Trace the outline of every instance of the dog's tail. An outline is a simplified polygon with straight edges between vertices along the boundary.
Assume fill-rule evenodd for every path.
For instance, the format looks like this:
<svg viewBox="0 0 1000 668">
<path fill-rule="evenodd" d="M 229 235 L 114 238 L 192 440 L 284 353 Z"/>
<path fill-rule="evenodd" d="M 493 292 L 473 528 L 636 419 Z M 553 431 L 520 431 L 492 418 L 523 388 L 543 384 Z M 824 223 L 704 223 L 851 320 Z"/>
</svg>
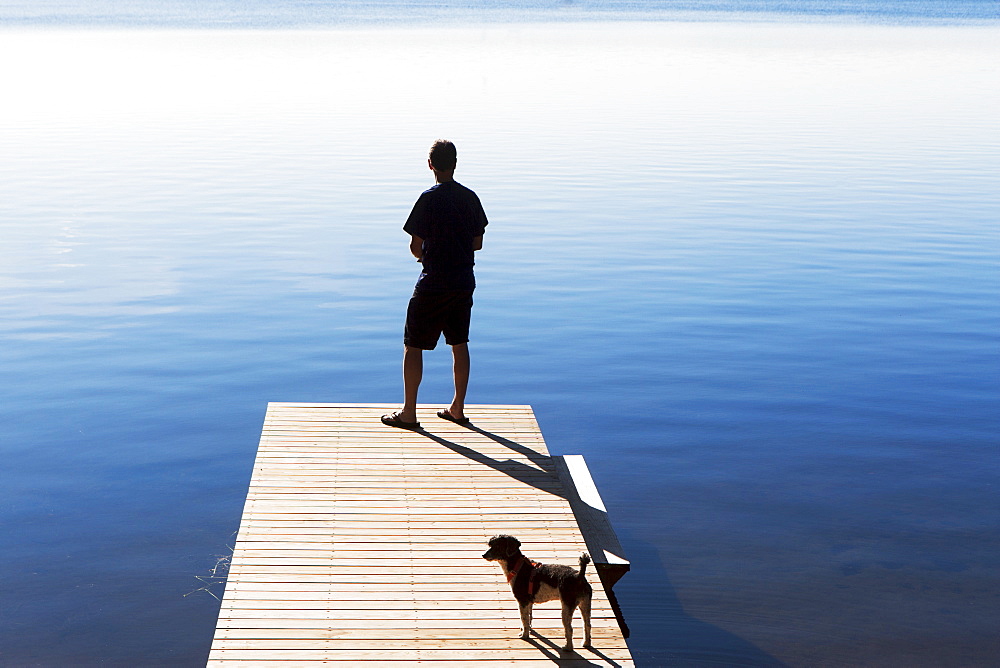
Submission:
<svg viewBox="0 0 1000 668">
<path fill-rule="evenodd" d="M 586 566 L 591 562 L 591 558 L 587 553 L 583 553 L 579 560 L 579 564 L 580 568 L 578 578 L 580 579 L 584 579 L 585 575 Z"/>
</svg>

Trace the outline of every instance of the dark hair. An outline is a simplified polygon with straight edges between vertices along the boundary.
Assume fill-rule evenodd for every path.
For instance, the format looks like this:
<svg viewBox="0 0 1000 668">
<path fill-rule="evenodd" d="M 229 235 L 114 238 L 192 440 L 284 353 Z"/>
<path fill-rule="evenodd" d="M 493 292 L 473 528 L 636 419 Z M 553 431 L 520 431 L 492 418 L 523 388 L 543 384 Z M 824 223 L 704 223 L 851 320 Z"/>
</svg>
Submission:
<svg viewBox="0 0 1000 668">
<path fill-rule="evenodd" d="M 451 141 L 438 139 L 440 140 L 435 141 L 430 150 L 429 155 L 430 160 L 434 168 L 439 171 L 450 171 L 455 169 L 457 162 L 457 151 L 455 146 Z"/>
</svg>

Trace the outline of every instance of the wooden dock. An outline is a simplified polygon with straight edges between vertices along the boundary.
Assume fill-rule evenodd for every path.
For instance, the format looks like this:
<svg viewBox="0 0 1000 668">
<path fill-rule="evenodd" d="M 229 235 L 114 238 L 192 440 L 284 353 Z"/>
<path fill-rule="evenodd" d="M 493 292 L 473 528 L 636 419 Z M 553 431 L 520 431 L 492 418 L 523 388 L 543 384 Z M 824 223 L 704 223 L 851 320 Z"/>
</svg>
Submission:
<svg viewBox="0 0 1000 668">
<path fill-rule="evenodd" d="M 632 659 L 601 580 L 613 582 L 627 567 L 611 531 L 593 531 L 585 540 L 572 507 L 603 511 L 586 484 L 566 480 L 582 462 L 550 457 L 530 406 L 469 406 L 472 425 L 463 427 L 435 417 L 440 406 L 420 406 L 421 433 L 382 426 L 378 418 L 394 405 L 271 403 L 268 408 L 208 666 L 389 666 L 393 668 L 439 662 L 449 666 L 633 666 Z M 589 550 L 606 572 L 587 571 L 594 589 L 593 650 L 582 648 L 583 630 L 578 611 L 574 616 L 575 655 L 560 653 L 563 635 L 558 602 L 535 606 L 532 639 L 520 641 L 518 608 L 499 566 L 481 559 L 490 537 L 501 532 L 520 538 L 524 554 L 537 561 L 575 565 L 581 553 Z"/>
</svg>

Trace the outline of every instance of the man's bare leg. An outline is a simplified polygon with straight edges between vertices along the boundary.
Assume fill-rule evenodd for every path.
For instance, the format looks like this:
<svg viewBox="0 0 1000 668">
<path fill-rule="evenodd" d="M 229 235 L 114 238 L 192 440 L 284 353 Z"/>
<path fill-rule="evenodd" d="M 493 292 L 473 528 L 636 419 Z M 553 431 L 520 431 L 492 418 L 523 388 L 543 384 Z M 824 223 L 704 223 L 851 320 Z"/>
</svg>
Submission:
<svg viewBox="0 0 1000 668">
<path fill-rule="evenodd" d="M 422 378 L 423 365 L 422 360 L 422 349 L 404 346 L 403 370 L 404 390 L 404 404 L 398 415 L 400 420 L 407 422 L 417 422 L 417 416 L 416 412 L 418 391 Z"/>
<path fill-rule="evenodd" d="M 454 418 L 460 420 L 465 417 L 464 412 L 465 401 L 470 375 L 470 356 L 467 342 L 452 346 L 453 360 L 453 370 L 455 389 L 455 394 L 452 403 L 447 412 Z"/>
</svg>

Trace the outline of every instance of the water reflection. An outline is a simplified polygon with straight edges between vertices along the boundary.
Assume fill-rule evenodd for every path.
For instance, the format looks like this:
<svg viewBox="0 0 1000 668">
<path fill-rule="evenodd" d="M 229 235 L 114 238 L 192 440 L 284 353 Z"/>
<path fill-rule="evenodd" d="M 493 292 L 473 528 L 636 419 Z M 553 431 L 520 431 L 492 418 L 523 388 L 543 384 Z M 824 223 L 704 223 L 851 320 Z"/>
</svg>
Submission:
<svg viewBox="0 0 1000 668">
<path fill-rule="evenodd" d="M 3 577 L 9 585 L 1 638 L 7 661 L 25 665 L 190 665 L 206 656 L 217 602 L 185 596 L 222 553 L 239 519 L 266 401 L 392 401 L 397 398 L 401 314 L 415 277 L 400 226 L 427 173 L 421 157 L 429 139 L 445 134 L 459 144 L 461 176 L 482 197 L 493 222 L 479 263 L 472 402 L 533 404 L 551 451 L 585 454 L 634 568 L 616 587 L 632 633 L 631 647 L 650 664 L 807 665 L 905 662 L 909 665 L 988 664 L 992 659 L 1000 533 L 990 503 L 997 465 L 997 220 L 1000 166 L 996 44 L 990 30 L 806 25 L 643 24 L 449 29 L 441 48 L 421 30 L 261 32 L 5 32 L 0 77 L 0 201 L 3 208 L 0 422 Z M 448 396 L 446 359 L 429 356 L 422 397 Z M 428 66 L 446 55 L 451 65 L 436 88 L 426 85 Z"/>
</svg>

